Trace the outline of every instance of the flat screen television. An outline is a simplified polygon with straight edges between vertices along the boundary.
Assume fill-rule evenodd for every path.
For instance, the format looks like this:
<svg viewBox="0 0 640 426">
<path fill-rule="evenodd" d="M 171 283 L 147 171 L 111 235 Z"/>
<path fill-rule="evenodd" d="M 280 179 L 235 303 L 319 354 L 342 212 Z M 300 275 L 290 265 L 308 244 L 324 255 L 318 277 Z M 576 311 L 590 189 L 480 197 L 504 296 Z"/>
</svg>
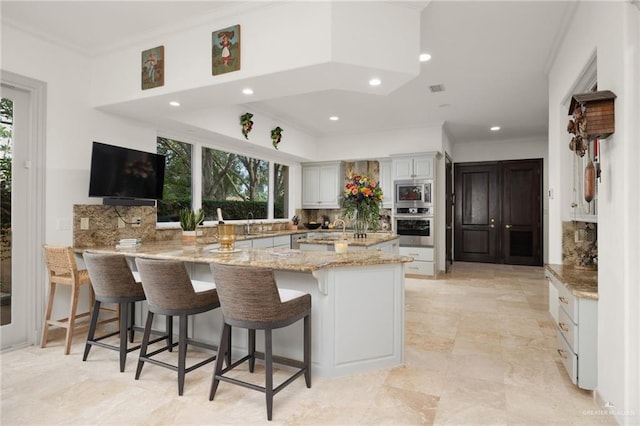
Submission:
<svg viewBox="0 0 640 426">
<path fill-rule="evenodd" d="M 97 142 L 93 142 L 90 174 L 89 197 L 103 197 L 103 204 L 128 205 L 155 205 L 155 200 L 162 199 L 164 182 L 165 162 L 165 155 L 136 150 Z"/>
</svg>

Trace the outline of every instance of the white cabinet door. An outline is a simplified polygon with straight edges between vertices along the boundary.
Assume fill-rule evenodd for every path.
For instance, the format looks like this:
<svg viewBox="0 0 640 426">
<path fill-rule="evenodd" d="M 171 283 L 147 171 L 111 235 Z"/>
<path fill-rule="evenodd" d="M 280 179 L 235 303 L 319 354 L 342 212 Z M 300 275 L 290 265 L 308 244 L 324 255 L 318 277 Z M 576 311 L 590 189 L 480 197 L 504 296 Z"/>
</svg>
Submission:
<svg viewBox="0 0 640 426">
<path fill-rule="evenodd" d="M 434 179 L 434 155 L 422 155 L 417 156 L 397 157 L 393 159 L 394 179 Z"/>
<path fill-rule="evenodd" d="M 381 188 L 383 193 L 382 208 L 393 208 L 394 195 L 393 194 L 392 160 L 388 159 L 379 160 L 379 184 Z"/>
<path fill-rule="evenodd" d="M 413 158 L 394 158 L 393 161 L 393 165 L 394 175 L 395 179 L 411 179 L 413 174 Z"/>
<path fill-rule="evenodd" d="M 318 204 L 320 199 L 319 187 L 320 177 L 320 168 L 316 166 L 304 166 L 302 170 L 303 187 L 302 200 L 303 208 L 318 208 Z"/>
<path fill-rule="evenodd" d="M 414 160 L 414 172 L 415 178 L 420 179 L 432 179 L 434 176 L 433 170 L 434 162 L 434 158 L 431 156 L 424 157 L 416 157 Z"/>
<path fill-rule="evenodd" d="M 329 163 L 307 164 L 303 165 L 302 174 L 303 183 L 302 188 L 302 204 L 303 208 L 340 208 L 340 203 L 339 199 L 341 194 L 341 162 L 333 162 Z"/>
<path fill-rule="evenodd" d="M 340 175 L 341 177 L 340 168 L 340 164 L 327 165 L 320 167 L 319 194 L 320 192 L 320 203 L 323 208 L 333 207 L 338 208 L 339 206 L 339 198 L 341 186 Z"/>
</svg>

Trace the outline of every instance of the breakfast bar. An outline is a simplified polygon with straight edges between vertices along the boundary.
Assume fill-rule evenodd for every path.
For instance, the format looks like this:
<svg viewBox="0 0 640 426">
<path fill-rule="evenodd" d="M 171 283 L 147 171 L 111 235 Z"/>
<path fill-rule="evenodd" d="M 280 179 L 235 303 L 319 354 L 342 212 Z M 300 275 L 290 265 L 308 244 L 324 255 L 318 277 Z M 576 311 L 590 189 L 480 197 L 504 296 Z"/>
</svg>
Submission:
<svg viewBox="0 0 640 426">
<path fill-rule="evenodd" d="M 216 245 L 202 245 L 186 246 L 173 242 L 150 242 L 134 248 L 119 250 L 112 247 L 94 247 L 89 250 L 96 252 L 125 254 L 135 269 L 134 257 L 178 260 L 185 261 L 197 292 L 214 286 L 210 267 L 211 263 L 273 268 L 279 288 L 297 290 L 312 294 L 312 352 L 313 374 L 327 377 L 338 376 L 400 365 L 403 361 L 404 319 L 404 264 L 413 259 L 380 250 L 339 253 L 324 251 L 308 251 L 284 248 L 244 248 L 225 253 L 219 252 Z M 302 358 L 302 323 L 273 331 L 274 349 L 278 355 L 296 359 Z M 188 328 L 195 338 L 217 345 L 222 327 L 222 313 L 217 310 L 195 316 Z M 247 338 L 245 330 L 233 330 L 233 356 L 246 353 Z M 136 323 L 141 324 L 146 316 L 146 309 L 143 302 L 143 308 L 137 310 Z M 257 344 L 260 351 L 263 346 L 262 334 L 257 332 Z"/>
</svg>

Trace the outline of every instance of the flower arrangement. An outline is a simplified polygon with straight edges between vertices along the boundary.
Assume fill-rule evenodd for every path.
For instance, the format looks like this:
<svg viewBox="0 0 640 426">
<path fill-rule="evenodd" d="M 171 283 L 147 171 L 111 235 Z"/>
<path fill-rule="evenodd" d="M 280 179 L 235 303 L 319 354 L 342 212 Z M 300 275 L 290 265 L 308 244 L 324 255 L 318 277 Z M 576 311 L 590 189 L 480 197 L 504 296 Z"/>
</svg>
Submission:
<svg viewBox="0 0 640 426">
<path fill-rule="evenodd" d="M 343 196 L 342 205 L 345 210 L 345 215 L 350 218 L 362 221 L 374 230 L 377 229 L 380 205 L 383 197 L 383 193 L 377 182 L 364 175 L 359 175 L 352 172 L 348 177 L 345 186 Z"/>
</svg>

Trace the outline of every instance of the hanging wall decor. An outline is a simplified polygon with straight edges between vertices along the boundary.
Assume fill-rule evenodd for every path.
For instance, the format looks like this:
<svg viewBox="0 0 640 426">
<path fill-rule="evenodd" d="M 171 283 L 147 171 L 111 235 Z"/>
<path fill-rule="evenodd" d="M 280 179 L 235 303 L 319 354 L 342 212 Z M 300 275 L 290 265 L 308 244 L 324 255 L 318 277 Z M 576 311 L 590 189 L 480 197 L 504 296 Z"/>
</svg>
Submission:
<svg viewBox="0 0 640 426">
<path fill-rule="evenodd" d="M 141 82 L 142 90 L 158 87 L 164 85 L 164 46 L 160 46 L 146 50 L 142 52 Z"/>
<path fill-rule="evenodd" d="M 237 25 L 212 32 L 212 75 L 217 75 L 240 70 L 241 47 L 240 44 L 240 25 Z"/>
<path fill-rule="evenodd" d="M 244 135 L 245 139 L 248 139 L 248 135 L 251 131 L 254 124 L 252 120 L 253 114 L 247 112 L 247 113 L 244 114 L 240 116 L 240 121 L 242 128 L 242 134 Z"/>
<path fill-rule="evenodd" d="M 271 130 L 271 135 L 272 143 L 275 149 L 278 149 L 278 144 L 280 143 L 281 139 L 281 134 L 284 130 L 278 126 L 278 127 L 275 128 Z"/>
<path fill-rule="evenodd" d="M 573 120 L 570 120 L 567 127 L 567 131 L 574 135 L 569 146 L 571 150 L 581 157 L 585 155 L 590 140 L 599 139 L 605 139 L 615 132 L 615 116 L 614 103 L 616 95 L 609 90 L 605 90 L 573 95 L 569 109 L 569 114 L 573 114 Z"/>
</svg>

